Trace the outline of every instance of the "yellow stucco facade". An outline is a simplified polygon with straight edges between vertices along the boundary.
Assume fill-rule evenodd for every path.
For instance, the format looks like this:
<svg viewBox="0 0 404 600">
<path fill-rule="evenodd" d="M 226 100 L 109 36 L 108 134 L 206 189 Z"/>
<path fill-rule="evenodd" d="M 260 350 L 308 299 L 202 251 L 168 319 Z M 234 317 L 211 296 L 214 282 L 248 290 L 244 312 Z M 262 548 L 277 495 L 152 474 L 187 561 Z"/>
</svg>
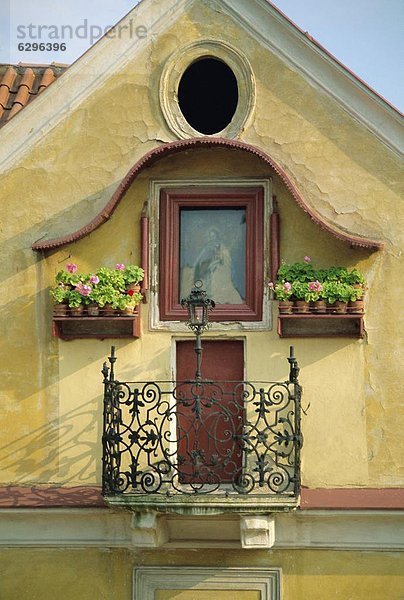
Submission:
<svg viewBox="0 0 404 600">
<path fill-rule="evenodd" d="M 4 598 L 10 598 L 51 600 L 56 596 L 62 600 L 67 600 L 73 597 L 79 600 L 116 600 L 130 597 L 133 567 L 139 565 L 167 565 L 176 564 L 197 566 L 201 564 L 234 566 L 257 565 L 275 565 L 283 570 L 283 600 L 292 600 L 310 598 L 317 600 L 328 598 L 364 600 L 377 600 L 384 597 L 394 600 L 399 600 L 402 596 L 403 579 L 401 553 L 363 553 L 320 551 L 255 553 L 246 560 L 244 553 L 211 551 L 207 554 L 200 552 L 198 558 L 190 558 L 189 553 L 171 552 L 132 554 L 126 551 L 92 550 L 35 550 L 23 549 L 2 551 L 3 572 L 8 576 L 0 582 L 0 590 Z M 230 597 L 227 591 L 214 590 L 208 593 L 160 590 L 155 600 L 226 600 Z M 233 598 L 240 600 L 256 600 L 256 593 L 233 591 Z M 19 577 L 23 570 L 24 578 Z"/>
<path fill-rule="evenodd" d="M 141 309 L 142 335 L 139 340 L 58 340 L 51 335 L 51 303 L 48 292 L 56 272 L 72 261 L 87 272 L 119 262 L 140 262 L 139 220 L 153 180 L 235 178 L 272 178 L 272 192 L 277 197 L 281 222 L 281 259 L 290 263 L 309 254 L 320 268 L 338 264 L 359 268 L 368 280 L 364 339 L 341 338 L 279 339 L 274 305 L 271 329 L 210 331 L 205 338 L 232 337 L 245 340 L 245 372 L 249 380 L 283 380 L 287 375 L 285 358 L 292 342 L 301 367 L 300 380 L 303 387 L 303 414 L 302 484 L 309 488 L 401 488 L 404 484 L 404 451 L 401 371 L 403 322 L 401 312 L 404 215 L 402 207 L 402 163 L 396 152 L 323 89 L 266 46 L 226 11 L 218 16 L 211 2 L 191 2 L 158 32 L 127 52 L 134 57 L 102 77 L 97 85 L 90 61 L 77 64 L 0 133 L 0 137 L 18 135 L 19 119 L 31 119 L 33 136 L 38 123 L 36 110 L 47 114 L 46 134 L 33 143 L 28 139 L 2 169 L 0 195 L 2 209 L 0 283 L 2 392 L 0 486 L 101 486 L 102 364 L 114 342 L 118 355 L 117 375 L 123 379 L 170 379 L 172 374 L 172 343 L 185 334 L 150 327 L 151 298 Z M 283 570 L 283 600 L 401 598 L 403 586 L 401 554 L 392 552 L 313 550 L 279 550 L 250 553 L 206 549 L 198 552 L 152 550 L 138 553 L 123 549 L 2 549 L 0 595 L 4 600 L 41 598 L 130 599 L 134 565 L 227 565 L 276 566 Z M 178 49 L 197 40 L 217 40 L 228 44 L 248 60 L 255 80 L 256 103 L 237 139 L 263 151 L 282 167 L 307 203 L 321 218 L 342 231 L 384 242 L 382 251 L 354 248 L 319 228 L 298 205 L 278 174 L 254 154 L 223 148 L 201 148 L 166 156 L 139 174 L 109 220 L 87 237 L 47 254 L 35 253 L 30 246 L 39 239 L 50 239 L 73 232 L 87 224 L 106 204 L 128 170 L 149 151 L 176 138 L 165 121 L 159 104 L 161 75 L 169 58 Z M 255 592 L 189 595 L 160 590 L 157 600 L 256 599 Z M 139 8 L 146 17 L 161 10 L 156 1 L 144 1 Z M 53 98 L 62 93 L 72 108 L 63 114 Z M 77 101 L 76 90 L 92 81 L 91 90 Z M 98 46 L 90 52 L 108 53 L 108 46 Z"/>
</svg>

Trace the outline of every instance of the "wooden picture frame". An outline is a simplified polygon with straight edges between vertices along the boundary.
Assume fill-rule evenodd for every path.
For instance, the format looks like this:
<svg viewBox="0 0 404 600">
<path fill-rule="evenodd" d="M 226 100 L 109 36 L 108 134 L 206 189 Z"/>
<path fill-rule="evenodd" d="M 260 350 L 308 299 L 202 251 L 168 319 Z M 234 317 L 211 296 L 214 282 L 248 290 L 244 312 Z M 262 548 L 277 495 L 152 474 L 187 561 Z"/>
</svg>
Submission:
<svg viewBox="0 0 404 600">
<path fill-rule="evenodd" d="M 195 278 L 203 280 L 203 287 L 216 303 L 216 307 L 210 316 L 212 321 L 262 321 L 262 308 L 264 272 L 263 246 L 264 240 L 264 188 L 260 186 L 252 187 L 205 187 L 163 188 L 160 192 L 159 301 L 160 320 L 165 321 L 186 321 L 187 314 L 180 304 L 181 298 L 189 293 Z"/>
</svg>

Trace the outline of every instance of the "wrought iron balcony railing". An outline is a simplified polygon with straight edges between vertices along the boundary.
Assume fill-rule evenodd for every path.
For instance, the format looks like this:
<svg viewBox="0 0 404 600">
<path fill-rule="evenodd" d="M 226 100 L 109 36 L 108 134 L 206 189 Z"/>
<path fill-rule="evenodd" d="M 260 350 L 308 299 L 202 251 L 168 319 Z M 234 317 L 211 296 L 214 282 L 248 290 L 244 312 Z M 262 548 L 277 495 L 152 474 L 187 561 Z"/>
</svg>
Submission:
<svg viewBox="0 0 404 600">
<path fill-rule="evenodd" d="M 110 368 L 104 362 L 103 493 L 107 498 L 129 496 L 134 499 L 144 496 L 172 499 L 179 496 L 237 498 L 248 496 L 288 501 L 298 498 L 300 485 L 300 450 L 302 441 L 300 427 L 300 412 L 301 388 L 298 382 L 299 369 L 291 347 L 289 379 L 285 382 L 257 383 L 245 381 L 181 381 L 123 382 L 115 379 L 114 366 L 116 360 L 113 348 L 109 358 Z"/>
</svg>

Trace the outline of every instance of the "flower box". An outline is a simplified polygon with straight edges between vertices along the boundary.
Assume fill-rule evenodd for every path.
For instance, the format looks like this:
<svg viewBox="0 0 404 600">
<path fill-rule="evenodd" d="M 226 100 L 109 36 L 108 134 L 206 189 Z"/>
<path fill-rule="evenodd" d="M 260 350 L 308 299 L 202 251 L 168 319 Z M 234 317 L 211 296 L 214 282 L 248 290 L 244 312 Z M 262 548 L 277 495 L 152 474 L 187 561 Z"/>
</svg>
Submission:
<svg viewBox="0 0 404 600">
<path fill-rule="evenodd" d="M 68 316 L 64 317 L 53 316 L 52 328 L 53 336 L 66 341 L 76 339 L 89 339 L 128 338 L 133 338 L 138 339 L 141 334 L 139 309 L 133 315 L 127 316 L 113 316 L 109 317 L 103 316 L 91 317 L 87 316 L 75 317 Z"/>
<path fill-rule="evenodd" d="M 364 337 L 364 330 L 363 315 L 359 314 L 315 314 L 310 313 L 306 314 L 278 314 L 278 335 L 283 338 L 300 337 L 335 337 L 354 338 L 359 339 Z"/>
<path fill-rule="evenodd" d="M 140 292 L 140 283 L 143 279 L 144 273 L 143 269 L 135 265 L 116 264 L 115 268 L 101 267 L 93 273 L 79 273 L 76 263 L 68 263 L 65 270 L 57 272 L 55 279 L 55 286 L 49 291 L 54 302 L 53 317 L 53 335 L 64 340 L 83 338 L 94 338 L 98 339 L 113 338 L 140 338 L 140 327 L 139 306 L 144 297 Z"/>
<path fill-rule="evenodd" d="M 364 334 L 363 316 L 364 310 L 364 297 L 366 289 L 366 281 L 362 274 L 355 268 L 349 270 L 345 267 L 332 267 L 325 269 L 315 269 L 311 263 L 310 257 L 305 256 L 304 261 L 291 264 L 282 264 L 278 270 L 276 282 L 270 282 L 269 286 L 274 296 L 279 302 L 278 333 L 281 337 L 342 337 L 361 338 Z"/>
</svg>

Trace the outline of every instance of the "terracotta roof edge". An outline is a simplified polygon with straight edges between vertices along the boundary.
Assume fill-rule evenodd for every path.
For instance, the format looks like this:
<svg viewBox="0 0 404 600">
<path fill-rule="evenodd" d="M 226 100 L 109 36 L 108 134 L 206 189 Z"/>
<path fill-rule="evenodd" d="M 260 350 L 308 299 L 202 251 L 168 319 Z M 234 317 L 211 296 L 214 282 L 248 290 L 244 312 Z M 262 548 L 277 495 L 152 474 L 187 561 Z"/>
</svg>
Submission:
<svg viewBox="0 0 404 600">
<path fill-rule="evenodd" d="M 164 156 L 185 150 L 192 147 L 217 147 L 232 148 L 249 152 L 264 160 L 279 176 L 299 206 L 307 213 L 311 220 L 336 238 L 355 246 L 376 250 L 382 249 L 385 245 L 382 241 L 374 240 L 345 232 L 327 222 L 308 205 L 284 170 L 268 155 L 258 148 L 244 142 L 222 138 L 212 138 L 200 137 L 166 143 L 155 148 L 139 159 L 122 180 L 109 201 L 93 220 L 81 228 L 67 235 L 44 241 L 35 242 L 32 246 L 33 251 L 51 251 L 70 243 L 76 242 L 95 230 L 111 217 L 116 208 L 137 176 L 145 167 L 150 166 Z"/>
</svg>

